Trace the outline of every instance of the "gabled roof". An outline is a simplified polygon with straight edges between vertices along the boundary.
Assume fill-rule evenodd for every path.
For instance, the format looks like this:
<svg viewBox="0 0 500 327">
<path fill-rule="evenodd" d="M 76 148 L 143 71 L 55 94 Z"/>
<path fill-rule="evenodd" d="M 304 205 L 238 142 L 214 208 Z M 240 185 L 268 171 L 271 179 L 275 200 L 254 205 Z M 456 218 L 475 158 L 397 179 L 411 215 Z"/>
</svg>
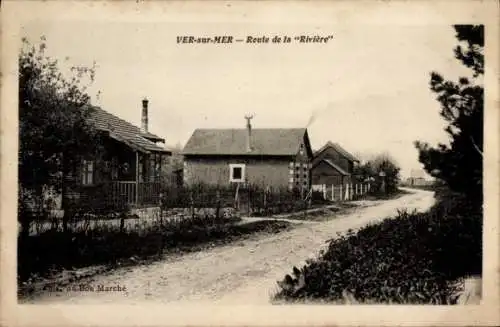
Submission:
<svg viewBox="0 0 500 327">
<path fill-rule="evenodd" d="M 335 169 L 341 174 L 345 176 L 351 175 L 350 174 L 340 167 L 332 162 L 331 160 L 327 159 L 323 159 L 315 163 L 313 167 L 316 167 L 319 163 L 324 162 L 330 166 Z"/>
<path fill-rule="evenodd" d="M 188 155 L 296 155 L 302 142 L 307 135 L 307 128 L 291 128 L 285 129 L 272 128 L 268 129 L 251 129 L 251 152 L 247 152 L 246 143 L 247 129 L 196 129 L 184 148 L 183 154 Z"/>
<path fill-rule="evenodd" d="M 314 157 L 318 156 L 321 153 L 328 148 L 332 148 L 349 160 L 353 162 L 359 162 L 359 160 L 343 148 L 337 143 L 334 143 L 330 141 L 328 141 L 323 147 L 314 153 Z"/>
<path fill-rule="evenodd" d="M 151 133 L 144 133 L 139 128 L 128 122 L 98 107 L 90 107 L 89 116 L 89 121 L 93 123 L 98 130 L 108 132 L 110 137 L 118 141 L 126 144 L 132 148 L 139 151 L 144 152 L 154 151 L 155 152 L 171 152 L 154 143 L 154 142 L 150 140 L 163 141 L 165 140 Z"/>
</svg>

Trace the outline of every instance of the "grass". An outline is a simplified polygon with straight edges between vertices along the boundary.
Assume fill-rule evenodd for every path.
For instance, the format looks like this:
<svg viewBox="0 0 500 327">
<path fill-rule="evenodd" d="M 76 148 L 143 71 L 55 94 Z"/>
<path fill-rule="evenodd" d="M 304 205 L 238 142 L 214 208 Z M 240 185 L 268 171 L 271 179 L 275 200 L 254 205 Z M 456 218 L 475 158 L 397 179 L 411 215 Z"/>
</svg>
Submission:
<svg viewBox="0 0 500 327">
<path fill-rule="evenodd" d="M 166 221 L 159 219 L 153 223 L 149 222 L 120 232 L 119 226 L 105 224 L 95 225 L 91 228 L 82 227 L 67 233 L 56 231 L 47 231 L 40 234 L 30 236 L 23 240 L 19 239 L 18 248 L 18 281 L 20 298 L 37 291 L 37 283 L 53 279 L 63 271 L 95 266 L 103 266 L 110 269 L 120 266 L 135 265 L 161 259 L 168 255 L 173 255 L 200 250 L 241 240 L 258 233 L 277 233 L 289 229 L 292 224 L 282 221 L 257 221 L 238 225 L 239 220 L 232 217 L 225 218 L 203 217 L 198 216 L 194 217 Z"/>
<path fill-rule="evenodd" d="M 460 200 L 449 198 L 441 198 L 431 210 L 425 213 L 400 211 L 395 219 L 386 219 L 381 223 L 367 226 L 356 233 L 351 232 L 331 241 L 327 250 L 316 260 L 311 260 L 302 268 L 293 267 L 292 272 L 279 282 L 279 289 L 273 297 L 273 301 L 284 302 L 371 303 L 426 304 L 456 304 L 460 286 L 456 281 L 470 275 L 480 275 L 482 266 L 482 213 Z"/>
</svg>

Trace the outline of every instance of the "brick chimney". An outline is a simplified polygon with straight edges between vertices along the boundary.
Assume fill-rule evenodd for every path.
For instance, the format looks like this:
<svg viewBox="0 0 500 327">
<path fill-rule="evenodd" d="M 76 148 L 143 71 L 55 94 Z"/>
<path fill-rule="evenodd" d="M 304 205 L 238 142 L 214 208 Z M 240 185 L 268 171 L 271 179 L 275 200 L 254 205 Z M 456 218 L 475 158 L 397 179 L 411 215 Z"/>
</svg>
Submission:
<svg viewBox="0 0 500 327">
<path fill-rule="evenodd" d="M 246 130 L 246 150 L 247 152 L 251 152 L 252 151 L 251 136 L 251 129 L 252 127 L 250 122 L 253 117 L 253 115 L 248 115 L 244 117 L 247 121 Z"/>
<path fill-rule="evenodd" d="M 144 98 L 142 101 L 142 106 L 141 125 L 141 131 L 147 133 L 148 131 L 148 102 L 149 102 L 147 98 Z"/>
</svg>

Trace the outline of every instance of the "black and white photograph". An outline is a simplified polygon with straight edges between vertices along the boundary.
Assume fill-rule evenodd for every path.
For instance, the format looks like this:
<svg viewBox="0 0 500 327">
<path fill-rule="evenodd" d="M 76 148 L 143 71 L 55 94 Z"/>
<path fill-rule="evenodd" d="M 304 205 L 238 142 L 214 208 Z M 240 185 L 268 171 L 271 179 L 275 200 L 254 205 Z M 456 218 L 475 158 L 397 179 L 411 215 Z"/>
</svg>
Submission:
<svg viewBox="0 0 500 327">
<path fill-rule="evenodd" d="M 265 311 L 298 307 L 307 317 L 308 308 L 330 306 L 336 310 L 350 310 L 354 322 L 356 308 L 445 307 L 477 312 L 460 318 L 443 317 L 441 322 L 475 324 L 467 319 L 483 319 L 483 325 L 498 323 L 498 251 L 498 210 L 498 59 L 487 53 L 498 55 L 498 7 L 494 1 L 471 2 L 458 1 L 446 20 L 446 2 L 435 8 L 428 2 L 376 1 L 347 6 L 345 2 L 320 2 L 324 11 L 308 2 L 291 2 L 290 18 L 281 2 L 222 2 L 192 3 L 150 1 L 86 2 L 54 9 L 59 1 L 39 3 L 5 1 L 12 14 L 26 8 L 10 41 L 15 87 L 10 86 L 13 109 L 2 113 L 2 137 L 10 124 L 16 149 L 2 163 L 13 174 L 2 174 L 2 207 L 8 193 L 15 217 L 3 216 L 2 235 L 8 218 L 13 260 L 17 305 L 38 310 L 69 304 L 98 306 L 102 316 L 109 304 L 148 308 L 152 306 L 216 306 L 230 318 L 230 306 L 256 306 L 263 309 L 260 324 L 266 324 Z M 398 324 L 429 320 L 400 313 Z M 68 325 L 77 322 L 75 317 L 52 321 Z M 212 9 L 210 16 L 199 14 L 203 7 Z M 76 307 L 84 319 L 86 306 Z"/>
</svg>

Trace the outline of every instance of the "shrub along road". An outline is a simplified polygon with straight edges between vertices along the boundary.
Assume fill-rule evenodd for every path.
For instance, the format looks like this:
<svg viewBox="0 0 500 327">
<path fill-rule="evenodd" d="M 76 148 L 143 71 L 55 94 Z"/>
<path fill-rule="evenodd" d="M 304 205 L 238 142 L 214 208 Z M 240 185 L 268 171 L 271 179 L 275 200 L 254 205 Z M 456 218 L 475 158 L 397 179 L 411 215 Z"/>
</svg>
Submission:
<svg viewBox="0 0 500 327">
<path fill-rule="evenodd" d="M 327 240 L 336 237 L 337 233 L 345 233 L 350 229 L 355 230 L 371 223 L 379 222 L 396 214 L 398 209 L 425 211 L 434 203 L 433 192 L 407 189 L 411 193 L 395 199 L 377 202 L 373 205 L 333 216 L 330 220 L 317 221 L 304 223 L 289 231 L 269 236 L 260 235 L 236 244 L 213 248 L 207 251 L 188 254 L 141 266 L 120 268 L 106 274 L 95 276 L 88 280 L 83 280 L 59 290 L 48 291 L 27 302 L 38 303 L 97 303 L 110 302 L 139 303 L 147 301 L 156 302 L 181 302 L 185 301 L 216 302 L 228 304 L 261 304 L 270 303 L 270 297 L 277 289 L 276 281 L 282 279 L 285 274 L 289 273 L 292 266 L 302 266 L 306 259 L 316 257 L 321 249 L 325 248 Z"/>
</svg>

